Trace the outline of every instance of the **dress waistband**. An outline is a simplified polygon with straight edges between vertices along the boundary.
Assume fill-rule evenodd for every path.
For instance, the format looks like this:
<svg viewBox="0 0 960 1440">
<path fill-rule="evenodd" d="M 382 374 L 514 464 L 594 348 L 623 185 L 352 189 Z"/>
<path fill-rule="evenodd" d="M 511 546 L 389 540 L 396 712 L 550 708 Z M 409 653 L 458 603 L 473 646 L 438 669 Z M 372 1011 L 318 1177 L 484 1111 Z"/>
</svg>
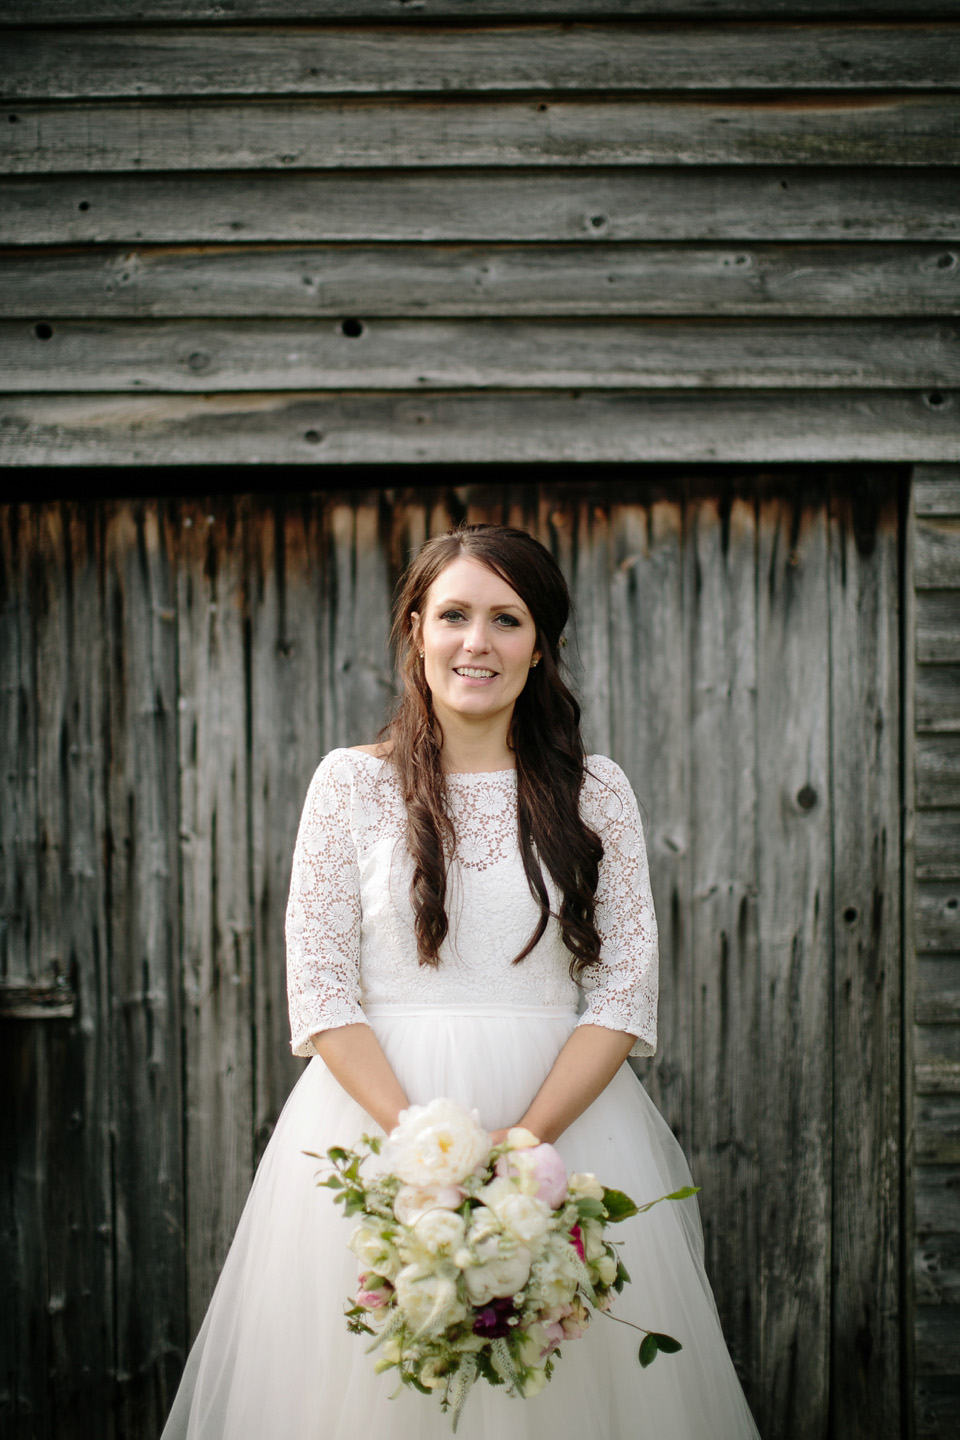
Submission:
<svg viewBox="0 0 960 1440">
<path fill-rule="evenodd" d="M 366 1018 L 455 1016 L 470 1018 L 488 1018 L 519 1019 L 528 1018 L 577 1020 L 576 1011 L 563 1006 L 546 1006 L 507 1004 L 436 1003 L 432 1004 L 397 1004 L 382 1002 L 374 1002 L 361 1005 Z"/>
</svg>

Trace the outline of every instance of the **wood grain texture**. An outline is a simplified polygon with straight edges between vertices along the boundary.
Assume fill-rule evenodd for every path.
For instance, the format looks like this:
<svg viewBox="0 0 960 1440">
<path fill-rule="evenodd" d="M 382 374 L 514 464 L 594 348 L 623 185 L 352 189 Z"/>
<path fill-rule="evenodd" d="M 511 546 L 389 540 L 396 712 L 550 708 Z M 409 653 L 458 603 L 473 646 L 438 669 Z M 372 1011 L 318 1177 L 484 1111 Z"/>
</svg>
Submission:
<svg viewBox="0 0 960 1440">
<path fill-rule="evenodd" d="M 942 808 L 960 806 L 960 739 L 952 735 L 923 735 L 917 739 L 915 747 L 916 759 L 917 802 L 920 807 Z"/>
<path fill-rule="evenodd" d="M 757 168 L 586 170 L 566 167 L 520 174 L 511 171 L 445 174 L 441 185 L 431 172 L 385 171 L 372 175 L 306 173 L 89 175 L 0 178 L 0 241 L 1 245 L 285 241 L 388 242 L 431 241 L 615 242 L 686 241 L 957 241 L 960 237 L 960 194 L 953 169 L 843 167 L 817 170 L 773 164 Z"/>
<path fill-rule="evenodd" d="M 915 640 L 917 661 L 933 663 L 960 662 L 960 588 L 918 593 L 916 597 L 916 621 Z M 951 571 L 946 567 L 945 580 L 949 583 Z"/>
<path fill-rule="evenodd" d="M 0 128 L 0 175 L 21 175 L 155 171 L 401 169 L 428 167 L 687 166 L 769 165 L 844 166 L 943 166 L 954 162 L 960 130 L 960 98 L 894 92 L 853 98 L 819 94 L 803 98 L 629 100 L 616 98 L 538 101 L 483 99 L 324 100 L 61 102 L 17 105 L 17 122 Z"/>
<path fill-rule="evenodd" d="M 684 321 L 541 322 L 500 319 L 461 321 L 355 320 L 348 321 L 116 321 L 0 322 L 0 390 L 17 393 L 69 390 L 151 392 L 306 390 L 616 389 L 620 388 L 707 389 L 960 388 L 960 329 L 931 321 Z"/>
<path fill-rule="evenodd" d="M 960 732 L 960 665 L 922 665 L 917 668 L 916 695 L 916 723 L 918 732 Z"/>
<path fill-rule="evenodd" d="M 960 256 L 942 245 L 900 244 L 697 246 L 611 245 L 450 245 L 250 246 L 151 246 L 7 250 L 0 265 L 0 318 L 194 318 L 343 317 L 716 316 L 948 317 L 960 313 Z"/>
<path fill-rule="evenodd" d="M 607 24 L 502 24 L 485 28 L 291 26 L 287 27 L 225 26 L 183 29 L 146 27 L 27 29 L 13 32 L 5 45 L 4 100 L 166 96 L 508 93 L 671 90 L 848 90 L 956 88 L 960 79 L 960 40 L 955 26 L 857 24 L 777 27 L 733 24 L 683 27 L 619 21 Z"/>
<path fill-rule="evenodd" d="M 918 1100 L 914 1120 L 916 1131 L 917 1155 L 918 1161 L 936 1164 L 960 1164 L 960 1096 L 924 1096 Z M 943 1303 L 960 1304 L 960 1263 L 943 1279 L 937 1288 Z M 923 1253 L 927 1262 L 927 1278 L 929 1284 L 941 1253 L 934 1247 L 928 1244 Z M 960 1233 L 955 1248 L 957 1261 L 960 1262 Z M 923 1287 L 918 1286 L 918 1297 L 922 1302 L 926 1297 Z"/>
<path fill-rule="evenodd" d="M 36 856 L 39 844 L 37 808 L 37 639 L 35 631 L 36 592 L 28 557 L 36 545 L 34 519 L 28 506 L 10 505 L 0 510 L 0 733 L 8 760 L 3 776 L 3 802 L 0 806 L 0 841 L 5 864 L 0 868 L 0 971 L 7 982 L 22 985 L 49 983 L 54 977 L 42 974 L 37 947 L 38 931 L 33 919 L 38 909 Z"/>
<path fill-rule="evenodd" d="M 960 517 L 918 517 L 915 530 L 916 570 L 916 585 L 918 589 L 960 589 Z"/>
<path fill-rule="evenodd" d="M 917 1194 L 917 1231 L 923 1235 L 942 1233 L 960 1236 L 960 1168 L 950 1165 L 925 1166 L 918 1179 Z M 960 1316 L 954 1316 L 955 1322 L 960 1320 Z"/>
<path fill-rule="evenodd" d="M 960 466 L 917 467 L 914 476 L 914 507 L 916 515 L 945 515 L 960 516 Z"/>
<path fill-rule="evenodd" d="M 111 735 L 108 775 L 110 1033 L 115 1249 L 117 1395 L 114 1412 L 120 1432 L 153 1433 L 170 1405 L 186 1337 L 184 1281 L 183 1107 L 178 921 L 176 639 L 173 576 L 158 505 L 116 505 L 104 511 L 104 541 L 107 680 Z"/>
<path fill-rule="evenodd" d="M 947 879 L 955 877 L 960 873 L 960 809 L 924 810 L 917 815 L 915 856 L 917 877 L 924 879 Z"/>
<path fill-rule="evenodd" d="M 916 885 L 916 929 L 918 953 L 940 951 L 949 952 L 960 951 L 960 878 L 946 881 L 922 881 Z"/>
<path fill-rule="evenodd" d="M 960 1411 L 960 1376 L 921 1376 L 914 1386 L 915 1402 L 915 1414 L 914 1419 L 916 1440 L 956 1440 L 956 1416 Z"/>
<path fill-rule="evenodd" d="M 856 1434 L 871 1407 L 875 1407 L 875 1434 L 898 1440 L 904 1423 L 900 1309 L 901 1156 L 887 1138 L 900 1130 L 902 992 L 901 975 L 900 722 L 899 525 L 897 492 L 865 479 L 854 493 L 833 496 L 830 509 L 829 629 L 831 750 L 834 1093 L 842 1098 L 833 1129 L 832 1358 L 834 1373 L 847 1377 L 831 1394 L 835 1434 Z"/>
<path fill-rule="evenodd" d="M 764 782 L 756 758 L 762 744 L 758 721 L 758 653 L 757 562 L 760 540 L 755 500 L 749 494 L 695 499 L 687 506 L 684 589 L 687 615 L 689 772 L 688 829 L 690 840 L 690 981 L 684 1027 L 689 1032 L 692 1057 L 692 1129 L 688 1156 L 698 1184 L 725 1202 L 707 1213 L 704 1231 L 707 1264 L 727 1334 L 736 1337 L 730 1352 L 751 1403 L 760 1411 L 768 1384 L 777 1382 L 777 1358 L 764 1344 L 761 1317 L 765 1312 L 775 1334 L 790 1321 L 772 1300 L 766 1277 L 756 1264 L 763 1204 L 760 1177 L 763 1122 L 754 1103 L 762 1064 L 761 998 L 772 957 L 761 949 L 759 927 L 761 862 L 758 855 L 758 793 Z M 735 1077 L 728 1060 L 733 1053 L 743 1057 L 741 1073 Z M 735 1228 L 722 1220 L 732 1210 L 742 1218 Z"/>
<path fill-rule="evenodd" d="M 960 438 L 960 405 L 950 392 L 937 392 L 938 404 L 931 405 L 923 392 L 760 392 L 741 396 L 734 392 L 583 394 L 574 391 L 561 395 L 353 395 L 293 394 L 7 397 L 0 400 L 0 460 L 9 465 L 299 464 L 376 463 L 406 464 L 535 461 L 717 461 L 770 462 L 902 461 L 906 454 L 931 460 L 954 453 Z"/>
<path fill-rule="evenodd" d="M 693 18 L 709 19 L 755 17 L 764 21 L 775 19 L 835 18 L 845 9 L 834 0 L 607 0 L 361 0 L 243 0 L 243 19 L 286 23 L 370 19 L 419 23 L 429 19 L 474 21 L 478 19 L 527 20 L 537 15 L 576 20 L 590 16 L 627 19 L 638 16 L 656 19 Z M 184 23 L 207 22 L 236 25 L 236 7 L 227 0 L 137 0 L 133 7 L 125 0 L 9 0 L 0 14 L 0 25 L 148 23 Z M 910 21 L 917 13 L 909 0 L 870 0 L 869 15 Z M 926 0 L 923 14 L 929 19 L 956 17 L 960 11 L 958 0 Z"/>
<path fill-rule="evenodd" d="M 248 1192 L 254 1164 L 252 1112 L 253 1038 L 253 966 L 249 879 L 249 749 L 245 639 L 245 507 L 233 504 L 211 508 L 189 503 L 179 506 L 166 535 L 168 546 L 177 559 L 176 627 L 178 664 L 180 875 L 186 1137 L 187 1198 L 186 1221 L 189 1333 L 194 1336 L 204 1316 Z"/>
<path fill-rule="evenodd" d="M 766 1182 L 760 1201 L 761 1251 L 782 1256 L 776 1267 L 762 1267 L 759 1329 L 765 1386 L 757 1420 L 761 1433 L 777 1433 L 776 1415 L 793 1413 L 796 1437 L 819 1437 L 828 1391 L 832 1245 L 832 1028 L 831 935 L 832 882 L 829 695 L 830 675 L 825 646 L 806 643 L 803 636 L 828 632 L 828 526 L 820 496 L 762 499 L 759 509 L 757 616 L 758 830 L 758 937 L 762 961 L 759 1026 L 761 1069 L 772 1066 L 788 1051 L 797 1058 L 774 1095 L 767 1095 L 755 1122 Z M 803 633 L 791 621 L 801 608 L 805 618 Z"/>
</svg>

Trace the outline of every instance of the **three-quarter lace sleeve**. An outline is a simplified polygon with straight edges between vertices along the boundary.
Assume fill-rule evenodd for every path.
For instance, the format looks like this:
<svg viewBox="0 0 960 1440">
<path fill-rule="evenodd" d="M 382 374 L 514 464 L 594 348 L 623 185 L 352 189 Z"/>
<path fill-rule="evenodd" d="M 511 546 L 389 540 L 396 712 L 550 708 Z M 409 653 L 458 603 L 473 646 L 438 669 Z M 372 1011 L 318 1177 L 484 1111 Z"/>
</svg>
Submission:
<svg viewBox="0 0 960 1440">
<path fill-rule="evenodd" d="M 634 794 L 623 771 L 607 757 L 590 756 L 581 809 L 586 821 L 600 834 L 604 847 L 596 899 L 595 921 L 601 940 L 601 963 L 585 971 L 586 1008 L 579 1021 L 633 1034 L 637 1038 L 629 1054 L 636 1056 L 651 1055 L 655 1052 L 658 986 L 658 954 L 657 933 L 641 819 Z"/>
<path fill-rule="evenodd" d="M 334 751 L 325 758 L 313 777 L 304 806 L 294 853 L 286 918 L 287 982 L 292 1051 L 297 1056 L 313 1056 L 312 1035 L 322 1030 L 366 1021 L 360 1006 L 359 956 L 361 913 L 357 853 L 350 825 L 354 772 L 341 751 Z"/>
</svg>

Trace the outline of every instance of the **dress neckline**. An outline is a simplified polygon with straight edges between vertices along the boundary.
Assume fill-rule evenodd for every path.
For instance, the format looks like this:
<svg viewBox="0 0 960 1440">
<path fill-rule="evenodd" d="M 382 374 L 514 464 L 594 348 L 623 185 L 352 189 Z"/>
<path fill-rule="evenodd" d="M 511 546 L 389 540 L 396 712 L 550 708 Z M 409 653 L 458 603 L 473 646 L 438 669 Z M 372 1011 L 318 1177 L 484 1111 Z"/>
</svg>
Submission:
<svg viewBox="0 0 960 1440">
<path fill-rule="evenodd" d="M 445 780 L 453 780 L 459 782 L 469 782 L 501 779 L 505 777 L 510 777 L 515 781 L 517 768 L 513 768 L 488 771 L 466 772 L 445 772 Z M 355 755 L 372 762 L 379 767 L 387 763 L 389 757 L 379 757 L 359 749 L 348 747 L 348 753 Z"/>
</svg>

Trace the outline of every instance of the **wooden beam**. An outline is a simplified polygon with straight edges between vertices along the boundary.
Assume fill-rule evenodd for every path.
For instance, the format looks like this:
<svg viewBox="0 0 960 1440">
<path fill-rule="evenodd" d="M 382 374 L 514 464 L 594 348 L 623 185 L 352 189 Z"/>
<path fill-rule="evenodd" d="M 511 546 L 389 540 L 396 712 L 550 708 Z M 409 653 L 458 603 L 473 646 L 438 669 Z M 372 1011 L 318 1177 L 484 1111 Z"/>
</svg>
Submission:
<svg viewBox="0 0 960 1440">
<path fill-rule="evenodd" d="M 960 35 L 956 27 L 932 24 L 686 25 L 620 21 L 613 23 L 495 25 L 485 28 L 295 26 L 230 26 L 150 29 L 146 27 L 27 29 L 12 32 L 5 46 L 4 102 L 57 99 L 180 96 L 515 93 L 769 90 L 933 90 L 960 84 Z"/>
<path fill-rule="evenodd" d="M 8 250 L 0 259 L 0 318 L 146 318 L 391 317 L 608 316 L 945 317 L 960 313 L 960 256 L 944 244 L 728 245 L 599 245 L 496 245 L 294 246 L 242 245 Z"/>
<path fill-rule="evenodd" d="M 0 390 L 15 393 L 67 390 L 114 391 L 418 390 L 601 388 L 707 389 L 848 388 L 960 388 L 960 349 L 955 332 L 932 321 L 642 322 L 356 320 L 341 321 L 57 321 L 0 321 Z"/>
<path fill-rule="evenodd" d="M 61 1019 L 72 1019 L 76 1009 L 76 993 L 66 985 L 23 985 L 0 980 L 0 1019 L 6 1020 Z"/>
<path fill-rule="evenodd" d="M 9 397 L 0 401 L 0 459 L 6 465 L 325 464 L 364 463 L 604 462 L 707 461 L 781 462 L 902 461 L 912 455 L 931 461 L 955 453 L 960 437 L 960 398 L 949 392 L 934 406 L 921 394 L 900 391 L 613 394 L 572 392 L 553 395 L 357 395 L 291 394 Z"/>
<path fill-rule="evenodd" d="M 254 174 L 90 175 L 0 180 L 0 245 L 68 244 L 287 241 L 526 241 L 845 241 L 960 241 L 960 191 L 955 170 L 841 168 L 814 170 L 775 165 L 758 168 L 591 170 L 465 173 L 381 172 L 376 175 L 265 173 Z"/>
<path fill-rule="evenodd" d="M 942 809 L 918 812 L 916 819 L 916 871 L 918 879 L 950 879 L 960 875 L 960 809 Z"/>
<path fill-rule="evenodd" d="M 59 102 L 17 105 L 0 131 L 0 173 L 9 175 L 187 170 L 414 169 L 420 167 L 692 166 L 696 165 L 948 166 L 956 160 L 960 99 L 954 95 L 914 95 L 894 92 L 850 97 L 819 93 L 802 97 L 542 100 L 417 98 L 337 100 Z"/>
<path fill-rule="evenodd" d="M 844 7 L 835 0 L 355 0 L 243 0 L 244 20 L 295 22 L 381 20 L 420 23 L 426 20 L 523 20 L 540 15 L 580 21 L 585 17 L 674 19 L 684 17 L 709 19 L 756 17 L 759 21 L 834 18 Z M 0 25 L 147 23 L 237 23 L 236 7 L 227 0 L 137 0 L 133 6 L 126 0 L 9 0 L 0 16 Z M 858 16 L 915 19 L 917 10 L 910 0 L 873 0 L 857 10 Z M 956 17 L 960 12 L 959 0 L 925 0 L 924 14 L 928 19 Z"/>
</svg>

